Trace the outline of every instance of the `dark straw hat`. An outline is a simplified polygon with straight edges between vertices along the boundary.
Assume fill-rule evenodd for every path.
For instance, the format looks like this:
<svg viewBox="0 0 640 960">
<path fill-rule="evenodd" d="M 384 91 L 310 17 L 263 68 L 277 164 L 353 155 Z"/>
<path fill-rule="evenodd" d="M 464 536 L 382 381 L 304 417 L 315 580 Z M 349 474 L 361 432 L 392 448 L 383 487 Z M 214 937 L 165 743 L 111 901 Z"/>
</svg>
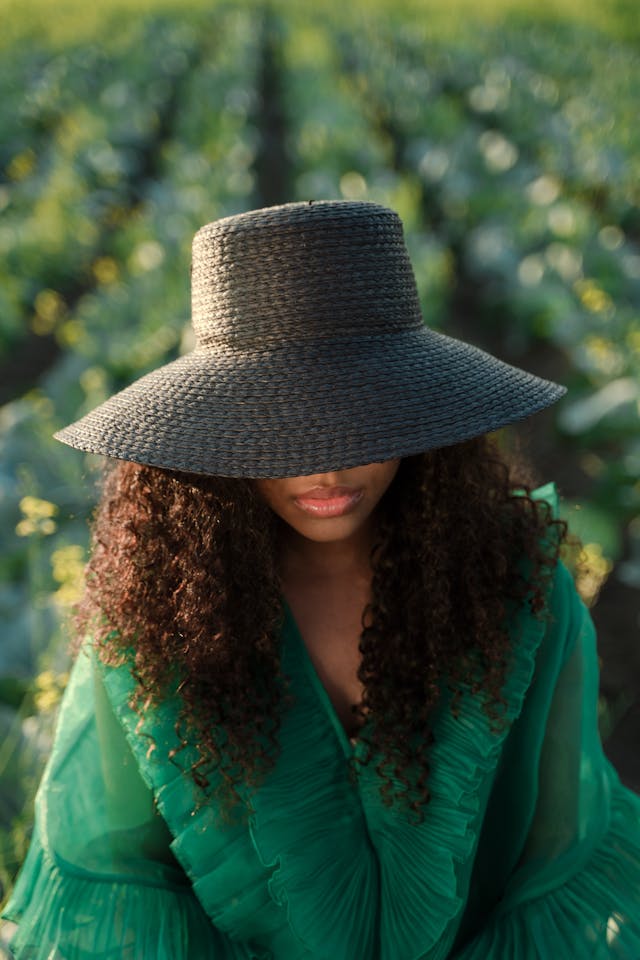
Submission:
<svg viewBox="0 0 640 960">
<path fill-rule="evenodd" d="M 192 317 L 197 347 L 190 353 L 147 374 L 54 436 L 77 449 L 160 467 L 214 475 L 263 478 L 308 475 L 406 456 L 469 439 L 525 418 L 555 402 L 566 389 L 507 364 L 470 345 L 430 330 L 423 322 L 413 272 L 404 241 L 401 220 L 395 212 L 370 202 L 325 201 L 285 204 L 228 217 L 202 227 L 194 237 L 192 271 Z"/>
</svg>

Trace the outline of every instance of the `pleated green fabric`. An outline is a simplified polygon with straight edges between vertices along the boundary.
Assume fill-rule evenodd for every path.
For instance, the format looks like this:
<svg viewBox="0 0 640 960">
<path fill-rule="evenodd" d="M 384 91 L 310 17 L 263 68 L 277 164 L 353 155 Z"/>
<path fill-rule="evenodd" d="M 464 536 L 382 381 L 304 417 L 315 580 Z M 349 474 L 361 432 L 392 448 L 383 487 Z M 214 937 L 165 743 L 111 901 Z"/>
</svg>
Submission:
<svg viewBox="0 0 640 960">
<path fill-rule="evenodd" d="M 506 725 L 495 733 L 476 699 L 467 691 L 454 718 L 445 695 L 434 719 L 435 740 L 430 773 L 431 800 L 423 824 L 415 825 L 401 809 L 382 804 L 375 762 L 359 769 L 355 783 L 348 777 L 348 761 L 364 747 L 349 742 L 287 608 L 282 630 L 283 669 L 291 678 L 295 701 L 283 718 L 278 761 L 262 786 L 252 795 L 253 813 L 245 824 L 223 825 L 213 798 L 203 802 L 187 772 L 192 755 L 184 750 L 178 763 L 166 759 L 176 742 L 177 701 L 169 700 L 141 720 L 128 705 L 135 684 L 127 668 L 107 669 L 83 652 L 76 662 L 61 711 L 55 746 L 37 796 L 35 836 L 6 915 L 20 925 L 11 947 L 18 960 L 121 958 L 128 960 L 404 960 L 530 960 L 640 957 L 640 800 L 623 787 L 602 753 L 597 730 L 597 661 L 593 625 L 566 569 L 559 563 L 550 592 L 548 618 L 540 620 L 523 608 L 511 618 L 515 654 L 505 687 Z M 553 503 L 554 491 L 548 486 L 537 493 Z"/>
</svg>

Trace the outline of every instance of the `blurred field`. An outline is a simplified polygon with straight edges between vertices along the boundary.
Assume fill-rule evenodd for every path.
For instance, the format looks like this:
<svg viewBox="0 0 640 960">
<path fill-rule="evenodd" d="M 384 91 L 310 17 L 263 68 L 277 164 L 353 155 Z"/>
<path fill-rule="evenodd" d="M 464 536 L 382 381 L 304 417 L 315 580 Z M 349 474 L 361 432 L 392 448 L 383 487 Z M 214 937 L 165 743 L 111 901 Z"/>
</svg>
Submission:
<svg viewBox="0 0 640 960">
<path fill-rule="evenodd" d="M 600 629 L 603 670 L 602 729 L 628 782 L 640 786 L 640 773 L 631 753 L 640 679 L 640 428 L 640 131 L 637 124 L 638 30 L 635 3 L 520 3 L 492 0 L 478 17 L 470 0 L 418 3 L 354 5 L 338 19 L 335 4 L 300 5 L 112 0 L 103 4 L 1 1 L 3 66 L 0 76 L 0 510 L 0 891 L 9 886 L 29 840 L 31 797 L 49 747 L 52 724 L 68 666 L 64 620 L 79 589 L 96 478 L 94 462 L 51 440 L 52 433 L 146 371 L 188 350 L 190 237 L 202 223 L 230 213 L 287 200 L 344 197 L 379 201 L 397 209 L 404 219 L 427 322 L 488 348 L 504 359 L 568 385 L 567 400 L 520 431 L 544 480 L 557 479 L 571 525 L 584 541 L 586 565 L 576 576 Z"/>
<path fill-rule="evenodd" d="M 54 6 L 47 0 L 0 0 L 0 10 L 5 28 L 0 37 L 0 46 L 11 45 L 29 36 L 45 38 L 48 45 L 54 47 L 97 39 L 101 43 L 115 38 L 122 23 L 144 16 L 162 14 L 177 18 L 210 13 L 225 7 L 252 12 L 259 6 L 283 17 L 317 15 L 332 19 L 338 27 L 353 28 L 356 23 L 383 18 L 388 22 L 416 21 L 443 36 L 457 35 L 468 26 L 473 29 L 479 21 L 483 26 L 505 23 L 567 23 L 590 27 L 623 42 L 637 42 L 640 37 L 636 0 L 481 0 L 452 0 L 445 4 L 432 0 L 354 0 L 346 7 L 331 0 L 317 0 L 313 3 L 296 4 L 291 0 L 273 0 L 257 5 L 254 0 L 237 0 L 232 5 L 224 0 L 138 0 L 107 0 L 99 4 L 88 4 L 80 0 L 63 0 Z"/>
</svg>

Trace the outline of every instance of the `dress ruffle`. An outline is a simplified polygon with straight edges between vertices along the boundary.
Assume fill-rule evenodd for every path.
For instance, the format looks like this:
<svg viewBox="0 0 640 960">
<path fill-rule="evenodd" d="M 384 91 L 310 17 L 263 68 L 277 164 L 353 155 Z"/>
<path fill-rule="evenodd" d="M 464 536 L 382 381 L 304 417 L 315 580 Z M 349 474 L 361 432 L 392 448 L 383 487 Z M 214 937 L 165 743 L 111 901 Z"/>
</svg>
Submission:
<svg viewBox="0 0 640 960">
<path fill-rule="evenodd" d="M 280 737 L 281 750 L 274 769 L 251 798 L 254 813 L 250 821 L 251 838 L 262 861 L 275 868 L 269 884 L 270 893 L 286 910 L 291 928 L 313 956 L 344 960 L 374 957 L 378 932 L 379 874 L 377 860 L 370 841 L 357 788 L 349 782 L 346 759 L 331 720 L 309 679 L 292 618 L 287 614 L 283 631 L 283 671 L 289 676 L 296 701 L 283 718 Z"/>
<path fill-rule="evenodd" d="M 245 960 L 246 954 L 223 942 L 223 937 L 214 930 L 188 885 L 180 889 L 103 879 L 69 870 L 53 862 L 43 849 L 36 833 L 12 897 L 11 909 L 5 916 L 19 925 L 10 945 L 11 955 L 20 960 L 113 960 L 117 955 L 117 960 Z"/>
<path fill-rule="evenodd" d="M 434 723 L 435 742 L 431 754 L 429 783 L 431 798 L 422 823 L 417 825 L 396 805 L 389 809 L 382 806 L 375 766 L 364 767 L 362 797 L 370 833 L 381 863 L 380 939 L 382 960 L 419 960 L 447 956 L 455 936 L 467 896 L 471 865 L 485 808 L 504 741 L 514 720 L 518 717 L 534 670 L 535 656 L 544 632 L 544 623 L 524 615 L 513 625 L 518 634 L 517 652 L 504 689 L 506 706 L 500 731 L 492 731 L 490 722 L 477 699 L 467 692 L 460 699 L 458 716 L 453 715 L 448 697 L 444 698 Z"/>
<path fill-rule="evenodd" d="M 257 856 L 246 824 L 222 824 L 213 802 L 196 793 L 195 785 L 188 771 L 195 754 L 190 747 L 178 755 L 180 763 L 167 761 L 168 753 L 179 745 L 174 729 L 178 710 L 174 701 L 167 700 L 141 721 L 128 705 L 135 686 L 127 667 L 115 669 L 101 667 L 104 681 L 111 703 L 122 724 L 142 775 L 154 793 L 158 808 L 173 835 L 171 850 L 191 880 L 195 894 L 217 929 L 223 932 L 236 947 L 238 959 L 247 960 L 269 960 L 273 950 L 284 950 L 294 960 L 307 956 L 304 948 L 295 939 L 288 924 L 286 913 L 278 904 L 268 888 L 271 871 Z"/>
<path fill-rule="evenodd" d="M 382 807 L 374 766 L 367 766 L 360 776 L 368 782 L 362 796 L 370 833 L 381 863 L 380 935 L 382 960 L 421 960 L 448 956 L 467 897 L 471 863 L 476 849 L 483 815 L 504 741 L 513 722 L 519 714 L 534 670 L 535 655 L 544 632 L 544 624 L 530 616 L 522 619 L 516 657 L 504 689 L 506 707 L 500 732 L 494 732 L 477 698 L 466 692 L 460 700 L 458 717 L 452 714 L 447 697 L 442 703 L 434 726 L 435 743 L 432 750 L 429 784 L 431 796 L 423 823 L 415 825 L 399 807 Z"/>
<path fill-rule="evenodd" d="M 586 864 L 577 863 L 574 875 L 557 887 L 526 900 L 526 890 L 507 891 L 503 901 L 477 938 L 455 955 L 455 960 L 545 960 L 552 957 L 561 960 L 638 960 L 640 953 L 640 799 L 621 786 L 615 773 L 611 771 L 612 785 L 610 822 L 607 830 Z"/>
</svg>

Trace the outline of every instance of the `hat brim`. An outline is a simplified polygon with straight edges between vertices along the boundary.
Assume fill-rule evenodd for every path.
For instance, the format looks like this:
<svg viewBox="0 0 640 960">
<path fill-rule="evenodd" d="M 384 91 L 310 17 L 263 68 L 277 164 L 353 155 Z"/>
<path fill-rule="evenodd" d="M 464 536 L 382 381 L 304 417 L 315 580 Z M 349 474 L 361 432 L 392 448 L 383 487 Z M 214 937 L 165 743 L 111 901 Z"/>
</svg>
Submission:
<svg viewBox="0 0 640 960">
<path fill-rule="evenodd" d="M 312 475 L 407 456 L 460 442 L 521 420 L 555 402 L 566 392 L 565 388 L 507 364 L 474 346 L 425 328 L 398 333 L 282 346 L 264 345 L 244 350 L 223 346 L 201 348 L 147 374 L 74 423 L 56 433 L 55 437 L 74 448 L 115 458 L 182 471 L 231 477 L 269 478 Z"/>
</svg>

